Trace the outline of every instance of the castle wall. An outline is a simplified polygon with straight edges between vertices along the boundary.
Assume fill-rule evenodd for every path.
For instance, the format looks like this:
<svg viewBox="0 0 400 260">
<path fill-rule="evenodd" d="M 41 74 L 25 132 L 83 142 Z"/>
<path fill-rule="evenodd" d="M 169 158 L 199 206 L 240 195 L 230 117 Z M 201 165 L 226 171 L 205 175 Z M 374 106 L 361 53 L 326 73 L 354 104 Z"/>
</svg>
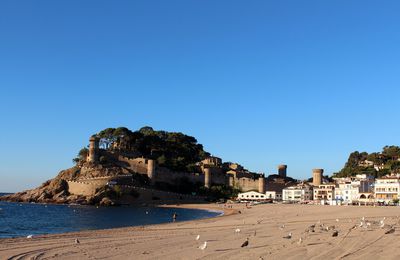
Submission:
<svg viewBox="0 0 400 260">
<path fill-rule="evenodd" d="M 148 174 L 148 169 L 147 162 L 148 160 L 144 158 L 140 158 L 130 159 L 126 157 L 120 156 L 119 155 L 118 160 L 125 163 L 129 165 L 129 167 L 131 170 L 140 174 Z"/>
<path fill-rule="evenodd" d="M 241 189 L 242 192 L 250 191 L 251 190 L 258 191 L 259 189 L 259 181 L 260 180 L 256 179 L 247 178 L 244 177 L 242 178 L 235 179 L 235 186 Z"/>
<path fill-rule="evenodd" d="M 68 183 L 68 190 L 70 194 L 77 195 L 91 196 L 95 194 L 97 189 L 103 186 L 105 186 L 98 183 L 90 183 L 74 181 L 67 181 Z"/>
</svg>

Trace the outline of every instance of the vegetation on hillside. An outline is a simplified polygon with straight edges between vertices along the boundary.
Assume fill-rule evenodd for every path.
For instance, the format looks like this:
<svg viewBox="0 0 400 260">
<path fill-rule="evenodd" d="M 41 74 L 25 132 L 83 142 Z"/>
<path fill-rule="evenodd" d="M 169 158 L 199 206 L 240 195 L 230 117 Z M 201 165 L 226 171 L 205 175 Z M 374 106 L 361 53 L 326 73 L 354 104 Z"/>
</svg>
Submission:
<svg viewBox="0 0 400 260">
<path fill-rule="evenodd" d="M 157 160 L 158 165 L 177 171 L 196 171 L 195 164 L 210 155 L 204 150 L 202 145 L 198 143 L 194 137 L 178 132 L 156 131 L 150 127 L 143 127 L 137 131 L 132 131 L 124 127 L 118 128 L 108 128 L 101 131 L 97 135 L 100 139 L 100 148 L 108 150 L 117 150 L 123 154 L 129 155 L 133 155 L 137 157 L 141 156 Z M 86 150 L 79 153 L 78 158 L 84 157 Z"/>
<path fill-rule="evenodd" d="M 367 152 L 360 152 L 356 151 L 351 153 L 343 169 L 338 172 L 334 174 L 334 177 L 347 177 L 354 176 L 358 174 L 367 174 L 376 177 L 380 177 L 390 173 L 400 173 L 400 146 L 384 146 L 381 152 L 376 152 L 368 154 Z"/>
</svg>

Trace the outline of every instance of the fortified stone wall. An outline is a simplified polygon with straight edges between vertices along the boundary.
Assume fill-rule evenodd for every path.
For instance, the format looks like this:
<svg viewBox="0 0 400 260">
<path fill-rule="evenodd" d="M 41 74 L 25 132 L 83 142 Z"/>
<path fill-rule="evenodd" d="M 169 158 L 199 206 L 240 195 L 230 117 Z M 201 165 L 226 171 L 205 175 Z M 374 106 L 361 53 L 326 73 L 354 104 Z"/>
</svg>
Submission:
<svg viewBox="0 0 400 260">
<path fill-rule="evenodd" d="M 74 181 L 67 181 L 68 183 L 68 190 L 70 194 L 77 195 L 91 196 L 95 194 L 96 190 L 105 185 L 100 185 L 97 183 L 93 183 Z"/>
<path fill-rule="evenodd" d="M 171 184 L 176 184 L 175 180 L 183 177 L 188 178 L 191 182 L 195 183 L 199 182 L 204 184 L 204 173 L 196 173 L 178 172 L 172 171 L 165 167 L 155 166 L 155 174 L 154 181 L 163 182 Z M 130 159 L 119 155 L 118 160 L 129 165 L 129 168 L 135 172 L 146 175 L 148 174 L 148 159 L 144 158 L 140 158 Z M 227 184 L 227 176 L 221 172 L 219 168 L 212 168 L 212 184 Z"/>
<path fill-rule="evenodd" d="M 146 174 L 147 176 L 147 162 L 148 160 L 144 158 L 140 158 L 130 159 L 126 157 L 120 156 L 119 155 L 118 160 L 127 164 L 132 171 L 142 174 Z"/>
<path fill-rule="evenodd" d="M 243 192 L 249 191 L 252 190 L 258 191 L 259 189 L 259 181 L 258 179 L 244 178 L 237 178 L 239 179 L 235 179 L 235 186 L 239 187 Z"/>
</svg>

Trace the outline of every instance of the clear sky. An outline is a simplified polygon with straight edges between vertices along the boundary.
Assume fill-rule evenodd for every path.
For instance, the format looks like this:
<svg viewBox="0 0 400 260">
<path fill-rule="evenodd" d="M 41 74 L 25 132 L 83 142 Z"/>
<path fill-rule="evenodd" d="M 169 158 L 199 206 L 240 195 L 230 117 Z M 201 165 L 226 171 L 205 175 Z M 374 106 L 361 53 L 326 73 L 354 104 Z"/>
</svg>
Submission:
<svg viewBox="0 0 400 260">
<path fill-rule="evenodd" d="M 396 1 L 233 1 L 199 0 L 163 1 L 24 1 L 2 0 L 0 4 L 0 158 L 0 191 L 16 191 L 37 186 L 64 169 L 72 166 L 72 159 L 83 146 L 87 145 L 89 136 L 105 128 L 125 126 L 133 130 L 148 125 L 158 130 L 179 131 L 196 137 L 206 150 L 226 161 L 237 161 L 252 171 L 274 173 L 278 164 L 288 164 L 288 175 L 297 178 L 309 178 L 313 167 L 322 167 L 328 175 L 340 170 L 352 150 L 379 151 L 386 145 L 399 145 L 400 49 L 400 3 Z"/>
</svg>

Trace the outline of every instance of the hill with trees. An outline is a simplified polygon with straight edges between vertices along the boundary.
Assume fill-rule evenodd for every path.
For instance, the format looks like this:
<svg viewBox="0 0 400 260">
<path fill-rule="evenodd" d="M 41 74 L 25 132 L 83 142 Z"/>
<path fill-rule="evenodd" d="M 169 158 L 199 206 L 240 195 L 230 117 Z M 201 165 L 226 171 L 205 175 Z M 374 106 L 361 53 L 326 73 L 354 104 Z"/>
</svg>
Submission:
<svg viewBox="0 0 400 260">
<path fill-rule="evenodd" d="M 400 173 L 400 146 L 384 146 L 381 152 L 372 152 L 374 153 L 360 152 L 356 151 L 351 153 L 344 167 L 338 173 L 334 173 L 333 177 L 347 177 L 354 176 L 358 174 L 365 174 L 370 175 L 376 177 L 380 177 L 390 173 Z"/>
<path fill-rule="evenodd" d="M 196 163 L 204 159 L 210 155 L 208 152 L 204 151 L 203 146 L 197 142 L 196 138 L 177 132 L 157 131 L 150 127 L 146 126 L 136 131 L 132 131 L 125 127 L 113 128 L 107 128 L 94 135 L 100 138 L 100 148 L 109 151 L 116 151 L 129 157 L 142 157 L 155 159 L 158 165 L 176 171 L 182 171 L 197 172 Z M 78 152 L 78 157 L 74 159 L 74 163 L 84 160 L 88 152 L 87 147 Z"/>
</svg>

